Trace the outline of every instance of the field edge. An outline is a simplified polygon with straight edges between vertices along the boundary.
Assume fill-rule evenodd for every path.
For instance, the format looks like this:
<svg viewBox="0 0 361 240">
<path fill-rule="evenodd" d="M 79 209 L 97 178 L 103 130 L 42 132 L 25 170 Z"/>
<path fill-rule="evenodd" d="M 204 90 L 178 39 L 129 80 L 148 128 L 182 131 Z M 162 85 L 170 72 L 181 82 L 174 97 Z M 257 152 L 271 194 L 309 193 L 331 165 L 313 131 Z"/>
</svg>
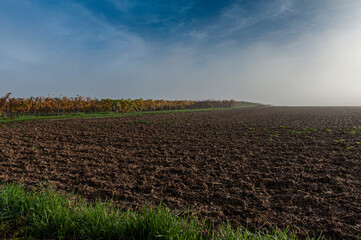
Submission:
<svg viewBox="0 0 361 240">
<path fill-rule="evenodd" d="M 99 118 L 124 117 L 127 117 L 149 115 L 167 114 L 182 113 L 194 112 L 213 111 L 220 111 L 238 109 L 254 108 L 265 107 L 270 107 L 270 106 L 259 104 L 249 104 L 230 108 L 216 108 L 194 109 L 168 110 L 156 111 L 133 112 L 125 113 L 108 112 L 90 113 L 73 113 L 62 115 L 37 116 L 20 116 L 16 118 L 5 118 L 0 119 L 0 124 L 12 123 L 19 122 L 24 122 L 38 120 L 51 120 L 74 119 L 82 118 L 86 119 Z"/>
<path fill-rule="evenodd" d="M 217 226 L 206 226 L 205 221 L 194 216 L 188 209 L 181 214 L 174 214 L 165 205 L 153 206 L 145 204 L 140 211 L 117 209 L 111 201 L 96 201 L 92 203 L 88 203 L 79 196 L 72 194 L 63 194 L 54 190 L 52 186 L 46 186 L 31 189 L 23 185 L 8 183 L 0 183 L 0 236 L 5 238 L 30 239 L 46 238 L 59 239 L 67 238 L 95 239 L 199 239 L 230 240 L 257 239 L 261 240 L 280 239 L 285 239 L 297 240 L 297 235 L 288 228 L 281 230 L 276 228 L 270 231 L 260 230 L 253 233 L 242 227 L 233 230 L 228 224 L 224 223 Z M 324 239 L 320 236 L 316 238 L 307 239 Z"/>
</svg>

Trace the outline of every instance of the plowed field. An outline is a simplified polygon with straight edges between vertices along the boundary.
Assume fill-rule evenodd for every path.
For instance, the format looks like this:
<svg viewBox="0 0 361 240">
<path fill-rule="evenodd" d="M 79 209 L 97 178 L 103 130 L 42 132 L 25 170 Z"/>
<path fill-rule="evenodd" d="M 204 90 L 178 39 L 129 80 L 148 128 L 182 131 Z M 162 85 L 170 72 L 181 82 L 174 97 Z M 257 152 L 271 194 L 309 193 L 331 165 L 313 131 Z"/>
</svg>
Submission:
<svg viewBox="0 0 361 240">
<path fill-rule="evenodd" d="M 146 202 L 156 204 L 162 201 L 172 209 L 179 210 L 189 207 L 202 216 L 217 222 L 224 221 L 250 227 L 284 227 L 289 225 L 299 232 L 301 238 L 308 234 L 315 236 L 322 231 L 327 238 L 340 239 L 356 239 L 361 231 L 361 108 L 312 108 L 271 107 L 261 108 L 116 118 L 37 121 L 0 125 L 0 181 L 24 183 L 34 185 L 49 182 L 59 189 L 71 192 L 75 191 L 88 198 L 113 198 L 127 205 L 140 206 Z"/>
</svg>

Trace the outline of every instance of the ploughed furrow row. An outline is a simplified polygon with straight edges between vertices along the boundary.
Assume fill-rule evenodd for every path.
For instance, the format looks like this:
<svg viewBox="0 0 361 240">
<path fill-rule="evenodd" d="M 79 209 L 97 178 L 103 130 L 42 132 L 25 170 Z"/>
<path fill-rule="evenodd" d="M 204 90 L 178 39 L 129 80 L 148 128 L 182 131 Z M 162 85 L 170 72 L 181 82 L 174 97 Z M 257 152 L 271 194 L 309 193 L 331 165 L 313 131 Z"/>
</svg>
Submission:
<svg viewBox="0 0 361 240">
<path fill-rule="evenodd" d="M 302 236 L 319 234 L 322 230 L 325 236 L 340 239 L 354 239 L 361 231 L 361 108 L 265 107 L 261 108 L 116 118 L 35 121 L 22 123 L 9 123 L 0 127 L 0 181 L 25 183 L 33 185 L 50 183 L 59 189 L 71 192 L 76 191 L 89 199 L 102 198 L 112 198 L 127 206 L 138 207 L 146 202 L 157 204 L 161 202 L 176 210 L 181 210 L 188 206 L 201 216 L 217 222 L 228 221 L 235 225 L 241 224 L 250 228 L 277 226 L 281 228 L 290 225 Z"/>
</svg>

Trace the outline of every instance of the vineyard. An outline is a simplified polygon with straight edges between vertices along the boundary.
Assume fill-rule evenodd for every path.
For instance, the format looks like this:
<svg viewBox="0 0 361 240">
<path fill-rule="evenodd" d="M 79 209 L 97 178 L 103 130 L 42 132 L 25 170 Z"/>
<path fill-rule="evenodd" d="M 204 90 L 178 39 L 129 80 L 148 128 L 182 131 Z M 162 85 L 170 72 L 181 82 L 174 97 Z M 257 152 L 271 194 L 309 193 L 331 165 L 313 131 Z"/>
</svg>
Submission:
<svg viewBox="0 0 361 240">
<path fill-rule="evenodd" d="M 145 111 L 179 110 L 184 109 L 222 108 L 228 108 L 240 106 L 245 103 L 232 100 L 209 100 L 201 101 L 179 100 L 172 100 L 134 99 L 99 99 L 95 98 L 78 96 L 74 97 L 41 97 L 19 98 L 11 98 L 9 93 L 0 99 L 0 116 L 12 118 L 22 115 L 62 115 L 72 113 L 78 113 L 116 112 L 123 113 Z"/>
</svg>

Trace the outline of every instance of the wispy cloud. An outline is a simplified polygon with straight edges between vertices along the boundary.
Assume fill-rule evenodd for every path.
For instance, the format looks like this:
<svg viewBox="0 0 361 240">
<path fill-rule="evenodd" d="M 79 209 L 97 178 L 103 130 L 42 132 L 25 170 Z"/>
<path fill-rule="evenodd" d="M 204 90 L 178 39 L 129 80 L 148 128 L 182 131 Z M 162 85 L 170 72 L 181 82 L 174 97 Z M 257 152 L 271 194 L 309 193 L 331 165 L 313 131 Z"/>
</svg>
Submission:
<svg viewBox="0 0 361 240">
<path fill-rule="evenodd" d="M 15 4 L 7 6 L 10 12 L 2 12 L 0 17 L 5 21 L 0 21 L 0 27 L 3 33 L 0 37 L 0 63 L 1 67 L 0 77 L 3 89 L 15 92 L 18 96 L 54 93 L 67 93 L 71 95 L 79 94 L 88 95 L 99 83 L 108 81 L 110 72 L 114 73 L 113 68 L 125 68 L 146 55 L 147 45 L 143 40 L 120 26 L 115 26 L 94 15 L 80 4 L 70 3 L 66 6 L 62 6 L 70 11 L 60 11 L 50 10 L 24 2 L 24 6 Z M 20 18 L 14 17 L 12 11 L 16 11 Z M 42 12 L 41 16 L 33 16 L 37 12 Z M 27 17 L 27 12 L 33 13 Z M 26 24 L 18 24 L 19 21 Z"/>
<path fill-rule="evenodd" d="M 186 31 L 187 36 L 193 37 L 197 40 L 205 41 L 220 40 L 228 39 L 228 40 L 240 38 L 239 34 L 246 36 L 251 31 L 262 31 L 267 35 L 267 30 L 263 28 L 259 29 L 257 25 L 268 21 L 275 20 L 282 17 L 288 17 L 296 12 L 292 8 L 293 4 L 293 0 L 278 0 L 276 1 L 269 1 L 260 3 L 252 2 L 251 6 L 245 6 L 243 1 L 236 2 L 222 9 L 217 17 L 207 25 L 196 26 L 187 32 Z"/>
<path fill-rule="evenodd" d="M 126 0 L 108 0 L 116 9 L 122 12 L 128 12 L 130 8 L 131 9 L 137 6 L 137 1 L 133 0 L 134 1 Z"/>
<path fill-rule="evenodd" d="M 361 60 L 361 18 L 359 14 L 361 7 L 357 0 L 347 0 L 341 3 L 335 0 L 308 1 L 283 0 L 261 1 L 234 1 L 230 4 L 222 1 L 187 1 L 186 5 L 179 2 L 108 0 L 99 5 L 96 1 L 63 1 L 58 5 L 40 4 L 33 1 L 18 0 L 14 1 L 0 1 L 0 77 L 3 91 L 11 91 L 17 96 L 56 94 L 108 97 L 191 99 L 229 98 L 277 104 L 306 105 L 360 105 L 361 72 L 358 65 Z"/>
</svg>

